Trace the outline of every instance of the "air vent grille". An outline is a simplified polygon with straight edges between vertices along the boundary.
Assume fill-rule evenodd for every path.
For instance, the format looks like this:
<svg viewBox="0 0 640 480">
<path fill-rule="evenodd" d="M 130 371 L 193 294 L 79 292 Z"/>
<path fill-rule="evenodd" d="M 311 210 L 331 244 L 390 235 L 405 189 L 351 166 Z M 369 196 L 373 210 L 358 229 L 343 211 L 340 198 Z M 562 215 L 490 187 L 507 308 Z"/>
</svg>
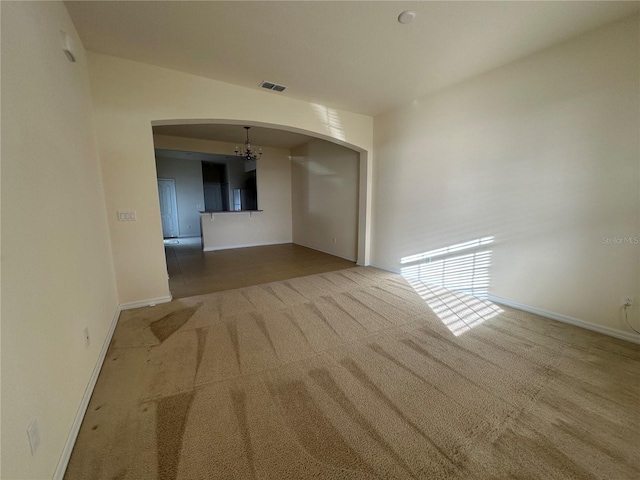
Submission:
<svg viewBox="0 0 640 480">
<path fill-rule="evenodd" d="M 273 82 L 264 81 L 259 85 L 263 88 L 279 92 L 283 92 L 287 87 L 273 83 Z"/>
</svg>

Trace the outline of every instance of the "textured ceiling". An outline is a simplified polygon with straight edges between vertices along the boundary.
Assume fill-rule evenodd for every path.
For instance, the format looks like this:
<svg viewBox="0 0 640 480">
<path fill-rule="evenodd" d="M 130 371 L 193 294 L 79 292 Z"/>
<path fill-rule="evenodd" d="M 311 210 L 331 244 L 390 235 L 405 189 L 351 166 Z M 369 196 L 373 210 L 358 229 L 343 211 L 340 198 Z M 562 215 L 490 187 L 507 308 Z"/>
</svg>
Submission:
<svg viewBox="0 0 640 480">
<path fill-rule="evenodd" d="M 638 11 L 639 2 L 591 1 L 531 2 L 492 1 L 450 2 L 359 1 L 233 2 L 147 1 L 65 2 L 86 49 L 258 89 L 262 79 L 288 86 L 284 93 L 269 92 L 364 114 L 375 115 L 425 94 L 459 82 Z M 404 9 L 416 10 L 417 18 L 412 24 L 402 25 L 395 20 Z"/>
</svg>

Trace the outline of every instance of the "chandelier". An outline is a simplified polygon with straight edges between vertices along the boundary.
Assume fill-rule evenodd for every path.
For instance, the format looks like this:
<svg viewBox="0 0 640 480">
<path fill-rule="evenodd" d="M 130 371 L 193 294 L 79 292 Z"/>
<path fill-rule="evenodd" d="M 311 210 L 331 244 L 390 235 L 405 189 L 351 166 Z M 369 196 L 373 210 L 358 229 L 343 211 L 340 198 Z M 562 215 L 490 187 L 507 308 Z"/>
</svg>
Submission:
<svg viewBox="0 0 640 480">
<path fill-rule="evenodd" d="M 262 153 L 261 147 L 256 150 L 251 146 L 249 139 L 249 129 L 252 128 L 248 126 L 244 126 L 246 133 L 246 140 L 244 143 L 242 151 L 237 144 L 234 151 L 236 155 L 242 157 L 248 161 L 253 161 L 257 160 L 261 157 Z"/>
</svg>

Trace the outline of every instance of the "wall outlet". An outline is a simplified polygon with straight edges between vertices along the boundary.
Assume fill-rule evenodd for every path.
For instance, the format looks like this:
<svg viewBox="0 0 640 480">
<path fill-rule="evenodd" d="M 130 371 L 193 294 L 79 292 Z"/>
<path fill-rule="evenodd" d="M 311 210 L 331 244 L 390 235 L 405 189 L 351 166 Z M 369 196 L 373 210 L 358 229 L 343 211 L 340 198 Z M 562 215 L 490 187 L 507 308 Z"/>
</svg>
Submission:
<svg viewBox="0 0 640 480">
<path fill-rule="evenodd" d="M 40 441 L 39 429 L 38 426 L 37 419 L 34 419 L 29 426 L 27 430 L 27 433 L 32 455 L 34 455 L 39 447 Z"/>
<path fill-rule="evenodd" d="M 333 243 L 335 244 L 337 241 L 336 237 L 333 237 Z"/>
<path fill-rule="evenodd" d="M 88 327 L 85 327 L 83 333 L 84 333 L 85 345 L 86 346 L 88 347 L 90 344 L 90 337 Z"/>
<path fill-rule="evenodd" d="M 622 307 L 625 308 L 631 307 L 633 303 L 633 301 L 631 297 L 623 297 L 622 302 Z"/>
</svg>

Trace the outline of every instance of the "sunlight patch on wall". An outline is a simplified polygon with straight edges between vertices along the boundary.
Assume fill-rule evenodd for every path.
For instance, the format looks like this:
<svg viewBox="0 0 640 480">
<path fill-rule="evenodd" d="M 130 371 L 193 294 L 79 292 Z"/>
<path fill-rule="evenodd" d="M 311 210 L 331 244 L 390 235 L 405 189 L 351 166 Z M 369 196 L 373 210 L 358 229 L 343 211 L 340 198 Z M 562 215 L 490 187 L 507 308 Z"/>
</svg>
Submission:
<svg viewBox="0 0 640 480">
<path fill-rule="evenodd" d="M 312 174 L 318 176 L 335 176 L 336 172 L 321 164 L 314 160 L 311 160 L 304 156 L 289 156 L 292 162 L 300 166 L 304 167 Z"/>
<path fill-rule="evenodd" d="M 500 308 L 487 300 L 490 281 L 491 250 L 486 250 L 486 246 L 494 242 L 494 236 L 481 238 L 418 254 L 401 258 L 401 274 L 450 330 L 457 336 L 465 332 L 502 312 Z"/>
<path fill-rule="evenodd" d="M 428 260 L 435 257 L 439 257 L 454 253 L 459 251 L 472 249 L 493 243 L 495 237 L 491 236 L 487 236 L 469 241 L 417 254 L 401 258 L 401 264 L 405 264 L 415 262 L 421 260 Z"/>
<path fill-rule="evenodd" d="M 340 117 L 337 111 L 323 105 L 317 104 L 312 104 L 312 108 L 317 116 L 321 121 L 331 136 L 343 141 L 345 140 L 345 136 Z"/>
</svg>

